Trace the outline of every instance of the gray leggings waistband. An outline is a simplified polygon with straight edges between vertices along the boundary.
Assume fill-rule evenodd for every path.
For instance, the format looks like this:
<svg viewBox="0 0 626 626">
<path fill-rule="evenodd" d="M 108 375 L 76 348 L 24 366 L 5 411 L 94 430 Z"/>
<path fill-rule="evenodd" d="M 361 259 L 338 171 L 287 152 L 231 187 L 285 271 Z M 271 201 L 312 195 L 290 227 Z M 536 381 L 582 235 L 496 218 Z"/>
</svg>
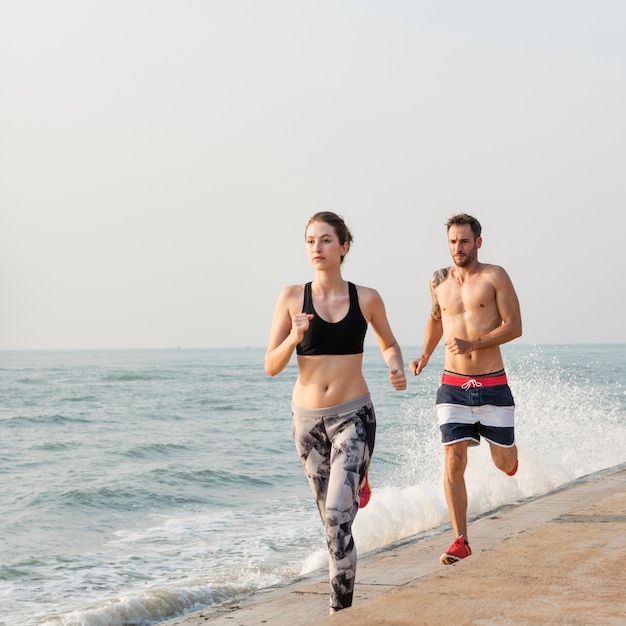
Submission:
<svg viewBox="0 0 626 626">
<path fill-rule="evenodd" d="M 315 408 L 310 408 L 298 407 L 292 401 L 292 412 L 295 416 L 314 418 L 320 418 L 332 415 L 339 415 L 345 413 L 351 413 L 363 407 L 372 405 L 370 393 L 339 404 L 327 407 Z"/>
</svg>

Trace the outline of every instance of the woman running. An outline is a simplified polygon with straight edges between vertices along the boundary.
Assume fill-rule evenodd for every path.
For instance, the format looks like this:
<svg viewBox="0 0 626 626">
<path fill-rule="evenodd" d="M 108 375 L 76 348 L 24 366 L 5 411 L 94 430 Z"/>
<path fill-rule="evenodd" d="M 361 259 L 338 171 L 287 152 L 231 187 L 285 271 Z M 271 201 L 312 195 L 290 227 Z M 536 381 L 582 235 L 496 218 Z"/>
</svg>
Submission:
<svg viewBox="0 0 626 626">
<path fill-rule="evenodd" d="M 389 379 L 394 390 L 405 390 L 406 382 L 401 351 L 388 322 L 383 301 L 376 290 L 346 282 L 342 277 L 341 265 L 350 248 L 352 236 L 343 219 L 332 212 L 319 212 L 311 218 L 305 230 L 306 253 L 316 273 L 313 282 L 285 287 L 279 295 L 274 314 L 265 360 L 265 370 L 271 377 L 279 374 L 288 364 L 295 348 L 299 373 L 292 395 L 293 434 L 296 446 L 324 525 L 329 553 L 330 613 L 352 606 L 357 557 L 351 526 L 358 510 L 361 487 L 367 483 L 366 473 L 374 446 L 376 424 L 375 413 L 362 369 L 364 339 L 368 324 L 372 326 L 383 356 L 390 370 Z"/>
</svg>

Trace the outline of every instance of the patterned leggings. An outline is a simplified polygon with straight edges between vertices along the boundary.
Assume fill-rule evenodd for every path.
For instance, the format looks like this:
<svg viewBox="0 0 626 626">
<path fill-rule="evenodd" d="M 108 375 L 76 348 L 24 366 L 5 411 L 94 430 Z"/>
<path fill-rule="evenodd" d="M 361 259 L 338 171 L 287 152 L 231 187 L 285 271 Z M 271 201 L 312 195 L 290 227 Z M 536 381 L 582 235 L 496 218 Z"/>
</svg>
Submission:
<svg viewBox="0 0 626 626">
<path fill-rule="evenodd" d="M 375 414 L 369 394 L 335 406 L 318 409 L 305 409 L 292 405 L 293 431 L 295 444 L 313 493 L 325 530 L 329 553 L 330 607 L 337 610 L 352 606 L 357 560 L 357 554 L 352 535 L 352 525 L 358 509 L 361 483 L 365 475 L 374 447 L 376 424 Z"/>
</svg>

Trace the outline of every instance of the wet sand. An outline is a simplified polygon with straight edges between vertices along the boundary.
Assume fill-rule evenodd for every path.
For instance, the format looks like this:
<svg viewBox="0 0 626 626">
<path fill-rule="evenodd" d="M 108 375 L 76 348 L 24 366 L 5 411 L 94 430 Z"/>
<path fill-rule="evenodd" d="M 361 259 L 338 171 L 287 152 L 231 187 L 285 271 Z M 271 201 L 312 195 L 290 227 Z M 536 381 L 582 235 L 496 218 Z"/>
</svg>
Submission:
<svg viewBox="0 0 626 626">
<path fill-rule="evenodd" d="M 165 626 L 257 626 L 263 624 L 293 626 L 356 626 L 441 624 L 520 625 L 530 624 L 603 625 L 626 625 L 626 463 L 580 479 L 542 496 L 531 498 L 471 520 L 469 530 L 473 555 L 452 566 L 439 565 L 439 557 L 453 539 L 449 526 L 412 537 L 359 558 L 354 607 L 328 617 L 328 584 L 326 571 L 319 571 L 283 586 L 259 591 L 248 599 L 202 610 L 165 622 Z"/>
</svg>

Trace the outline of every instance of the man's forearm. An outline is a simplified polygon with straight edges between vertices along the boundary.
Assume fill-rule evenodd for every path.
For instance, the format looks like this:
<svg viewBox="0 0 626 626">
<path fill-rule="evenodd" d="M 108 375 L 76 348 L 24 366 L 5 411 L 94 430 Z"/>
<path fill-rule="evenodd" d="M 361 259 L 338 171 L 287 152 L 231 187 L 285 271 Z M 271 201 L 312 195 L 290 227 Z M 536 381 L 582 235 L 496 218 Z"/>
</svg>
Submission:
<svg viewBox="0 0 626 626">
<path fill-rule="evenodd" d="M 501 345 L 519 337 L 522 333 L 521 323 L 517 324 L 504 324 L 486 334 L 475 339 L 470 342 L 470 351 L 492 348 Z"/>
</svg>

